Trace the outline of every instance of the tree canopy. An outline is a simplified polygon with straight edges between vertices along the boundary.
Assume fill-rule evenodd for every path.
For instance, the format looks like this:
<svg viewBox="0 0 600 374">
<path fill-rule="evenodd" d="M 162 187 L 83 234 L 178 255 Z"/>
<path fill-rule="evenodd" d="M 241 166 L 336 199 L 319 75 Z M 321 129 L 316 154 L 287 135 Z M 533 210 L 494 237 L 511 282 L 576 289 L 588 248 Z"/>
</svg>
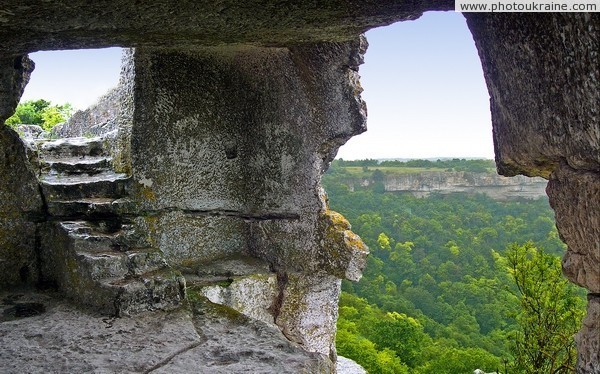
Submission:
<svg viewBox="0 0 600 374">
<path fill-rule="evenodd" d="M 524 364 L 529 353 L 524 347 L 545 334 L 557 334 L 555 341 L 548 339 L 546 354 L 555 357 L 544 361 L 553 368 L 568 368 L 574 364 L 572 352 L 573 334 L 578 328 L 584 311 L 585 297 L 584 291 L 569 283 L 561 276 L 560 259 L 565 249 L 555 228 L 553 213 L 546 198 L 531 200 L 496 201 L 484 195 L 449 194 L 418 198 L 408 193 L 381 192 L 372 186 L 350 190 L 344 183 L 344 173 L 334 169 L 322 178 L 333 209 L 345 215 L 371 250 L 364 276 L 358 284 L 344 281 L 338 324 L 337 348 L 339 354 L 354 359 L 372 373 L 472 373 L 475 369 L 504 373 L 504 360 L 511 373 L 547 372 Z M 536 307 L 545 311 L 540 315 L 531 314 Z M 521 289 L 538 303 L 523 296 Z M 556 295 L 563 300 L 556 303 Z M 544 317 L 546 323 L 537 323 Z"/>
<path fill-rule="evenodd" d="M 14 114 L 5 121 L 5 124 L 14 127 L 21 124 L 29 124 L 40 125 L 44 130 L 48 131 L 57 124 L 64 122 L 70 117 L 73 111 L 72 106 L 68 103 L 61 105 L 52 105 L 51 102 L 42 99 L 37 100 L 32 100 L 19 103 Z"/>
</svg>

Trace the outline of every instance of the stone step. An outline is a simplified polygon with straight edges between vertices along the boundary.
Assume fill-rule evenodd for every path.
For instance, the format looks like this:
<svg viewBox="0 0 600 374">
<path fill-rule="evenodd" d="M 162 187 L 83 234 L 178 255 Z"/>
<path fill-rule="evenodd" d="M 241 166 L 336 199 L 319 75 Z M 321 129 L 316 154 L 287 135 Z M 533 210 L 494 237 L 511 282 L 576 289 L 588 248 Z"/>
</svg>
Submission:
<svg viewBox="0 0 600 374">
<path fill-rule="evenodd" d="M 93 279 L 97 279 L 96 275 L 106 271 L 106 275 L 100 277 L 134 276 L 162 269 L 168 266 L 162 255 L 156 248 L 148 247 L 135 247 L 139 242 L 133 224 L 123 224 L 117 221 L 67 221 L 57 223 L 59 227 L 67 236 L 73 251 L 83 261 L 88 264 L 95 264 L 100 268 L 106 268 L 106 270 L 89 268 L 94 275 Z"/>
<path fill-rule="evenodd" d="M 44 141 L 37 143 L 42 158 L 49 156 L 58 157 L 89 156 L 104 156 L 108 155 L 104 148 L 104 144 L 103 138 L 99 137 L 89 138 L 78 137 L 74 138 L 66 138 L 49 141 Z"/>
<path fill-rule="evenodd" d="M 155 271 L 168 268 L 168 264 L 160 252 L 153 248 L 138 248 L 140 249 L 131 250 L 126 252 L 127 260 L 127 265 L 129 269 L 129 275 L 138 276 Z"/>
<path fill-rule="evenodd" d="M 159 309 L 166 310 L 173 309 L 179 306 L 185 298 L 185 279 L 177 272 L 169 268 L 165 268 L 157 271 L 147 272 L 131 278 L 121 278 L 106 280 L 102 281 L 100 287 L 104 294 L 110 295 L 105 302 L 102 303 L 105 311 L 118 316 L 128 316 L 140 313 L 146 311 Z M 94 306 L 101 306 L 96 300 Z"/>
<path fill-rule="evenodd" d="M 63 174 L 86 174 L 91 175 L 110 170 L 112 166 L 110 157 L 100 156 L 101 157 L 86 156 L 77 156 L 79 157 L 55 158 L 57 157 L 44 158 L 40 159 L 41 168 L 42 172 L 50 175 Z"/>
<path fill-rule="evenodd" d="M 148 252 L 156 252 L 151 247 L 147 236 L 133 223 L 126 223 L 121 221 L 115 217 L 111 219 L 106 219 L 94 221 L 79 220 L 77 221 L 62 221 L 57 224 L 63 232 L 67 234 L 68 239 L 72 242 L 74 247 L 80 250 L 91 252 L 100 252 L 110 250 L 125 253 L 137 253 L 147 249 Z"/>
<path fill-rule="evenodd" d="M 47 203 L 49 214 L 56 217 L 78 217 L 82 218 L 97 217 L 107 217 L 120 215 L 129 213 L 133 211 L 134 202 L 126 198 L 109 198 L 97 197 L 95 198 L 83 198 L 72 200 L 48 200 Z"/>
<path fill-rule="evenodd" d="M 126 195 L 128 186 L 130 182 L 130 178 L 125 174 L 110 172 L 102 172 L 94 175 L 43 175 L 40 181 L 45 197 L 47 201 L 56 200 L 74 200 L 88 198 L 118 198 Z"/>
<path fill-rule="evenodd" d="M 76 255 L 77 267 L 81 273 L 81 275 L 93 280 L 136 277 L 166 269 L 168 266 L 161 253 L 157 250 L 152 248 L 140 249 L 125 252 L 121 252 L 108 249 L 103 251 L 89 251 L 77 248 Z"/>
<path fill-rule="evenodd" d="M 274 324 L 274 320 L 271 314 L 270 309 L 278 294 L 277 275 L 271 271 L 268 263 L 258 259 L 241 255 L 237 255 L 194 266 L 193 273 L 186 273 L 186 279 L 192 293 L 205 297 L 213 303 L 223 305 L 233 309 L 251 318 L 270 324 Z"/>
<path fill-rule="evenodd" d="M 75 260 L 77 263 L 77 267 L 78 275 L 93 280 L 100 280 L 110 278 L 121 278 L 127 276 L 129 273 L 129 269 L 127 261 L 127 256 L 122 253 L 108 250 L 106 251 L 97 251 L 91 252 L 83 251 L 78 248 L 76 250 Z"/>
<path fill-rule="evenodd" d="M 153 247 L 131 248 L 121 243 L 130 240 L 126 237 L 134 225 L 121 223 L 117 220 L 87 221 L 82 220 L 49 223 L 42 237 L 41 259 L 48 280 L 56 283 L 61 291 L 82 304 L 91 306 L 103 313 L 122 315 L 128 315 L 158 308 L 164 309 L 177 306 L 184 299 L 185 283 L 179 273 L 172 270 L 165 261 L 160 251 Z"/>
</svg>

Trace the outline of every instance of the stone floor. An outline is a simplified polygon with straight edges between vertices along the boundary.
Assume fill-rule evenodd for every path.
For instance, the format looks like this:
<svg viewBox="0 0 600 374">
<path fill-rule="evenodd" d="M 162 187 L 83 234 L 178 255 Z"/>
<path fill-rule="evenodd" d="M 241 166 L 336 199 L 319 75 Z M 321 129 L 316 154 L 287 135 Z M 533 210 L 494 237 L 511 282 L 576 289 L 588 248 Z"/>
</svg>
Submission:
<svg viewBox="0 0 600 374">
<path fill-rule="evenodd" d="M 264 323 L 250 319 L 228 308 L 210 303 L 206 299 L 195 297 L 183 307 L 171 312 L 158 311 L 145 313 L 132 318 L 114 318 L 79 309 L 51 292 L 0 292 L 0 367 L 3 373 L 207 373 L 324 373 L 331 372 L 329 361 L 318 355 L 308 353 L 287 340 L 278 330 Z"/>
</svg>

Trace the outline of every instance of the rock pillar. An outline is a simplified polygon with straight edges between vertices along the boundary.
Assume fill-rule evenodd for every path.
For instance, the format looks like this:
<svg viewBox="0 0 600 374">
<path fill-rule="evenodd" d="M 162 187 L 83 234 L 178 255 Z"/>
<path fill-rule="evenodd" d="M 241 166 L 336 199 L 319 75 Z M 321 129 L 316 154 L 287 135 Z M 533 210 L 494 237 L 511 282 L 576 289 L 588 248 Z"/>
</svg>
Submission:
<svg viewBox="0 0 600 374">
<path fill-rule="evenodd" d="M 490 94 L 494 140 L 498 171 L 505 176 L 520 174 L 549 178 L 547 193 L 556 215 L 557 228 L 568 249 L 563 260 L 563 272 L 573 282 L 589 290 L 588 314 L 576 339 L 578 347 L 578 373 L 600 373 L 600 153 L 599 83 L 600 17 L 597 13 L 551 13 L 541 14 L 465 14 L 478 48 Z"/>
<path fill-rule="evenodd" d="M 13 286 L 23 283 L 31 283 L 36 281 L 38 276 L 38 269 L 35 251 L 36 231 L 34 220 L 42 211 L 42 201 L 36 177 L 27 157 L 26 147 L 20 139 L 16 132 L 4 125 L 4 121 L 13 114 L 35 64 L 26 56 L 16 56 L 16 57 L 0 59 L 0 173 L 3 183 L 0 184 L 0 286 Z"/>
<path fill-rule="evenodd" d="M 169 261 L 180 268 L 187 268 L 228 256 L 247 255 L 266 260 L 277 274 L 279 289 L 270 309 L 274 321 L 289 339 L 303 345 L 305 349 L 334 357 L 334 341 L 340 278 L 358 279 L 365 262 L 366 248 L 342 217 L 328 210 L 319 180 L 341 145 L 352 136 L 365 130 L 366 111 L 360 95 L 357 71 L 367 44 L 363 38 L 347 42 L 297 46 L 292 48 L 270 48 L 243 46 L 215 47 L 181 51 L 138 47 L 129 58 L 130 67 L 123 69 L 132 84 L 128 86 L 131 121 L 131 164 L 134 197 L 142 208 L 152 235 Z"/>
</svg>

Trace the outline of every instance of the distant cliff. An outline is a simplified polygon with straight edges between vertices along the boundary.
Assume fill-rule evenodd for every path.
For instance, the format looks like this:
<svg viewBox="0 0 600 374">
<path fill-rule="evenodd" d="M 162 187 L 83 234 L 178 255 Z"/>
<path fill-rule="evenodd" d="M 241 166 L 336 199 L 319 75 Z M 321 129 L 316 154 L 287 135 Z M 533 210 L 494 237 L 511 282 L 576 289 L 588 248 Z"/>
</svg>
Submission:
<svg viewBox="0 0 600 374">
<path fill-rule="evenodd" d="M 352 190 L 358 187 L 365 187 L 381 182 L 386 192 L 409 192 L 416 196 L 427 196 L 432 193 L 439 193 L 443 194 L 460 192 L 465 193 L 483 193 L 494 199 L 501 200 L 518 198 L 535 199 L 546 195 L 545 191 L 547 180 L 538 177 L 532 178 L 523 176 L 505 177 L 493 173 L 481 172 L 482 173 L 455 171 L 422 171 L 420 172 L 390 175 L 384 175 L 380 178 L 354 178 L 350 177 L 344 179 L 344 183 Z"/>
</svg>

